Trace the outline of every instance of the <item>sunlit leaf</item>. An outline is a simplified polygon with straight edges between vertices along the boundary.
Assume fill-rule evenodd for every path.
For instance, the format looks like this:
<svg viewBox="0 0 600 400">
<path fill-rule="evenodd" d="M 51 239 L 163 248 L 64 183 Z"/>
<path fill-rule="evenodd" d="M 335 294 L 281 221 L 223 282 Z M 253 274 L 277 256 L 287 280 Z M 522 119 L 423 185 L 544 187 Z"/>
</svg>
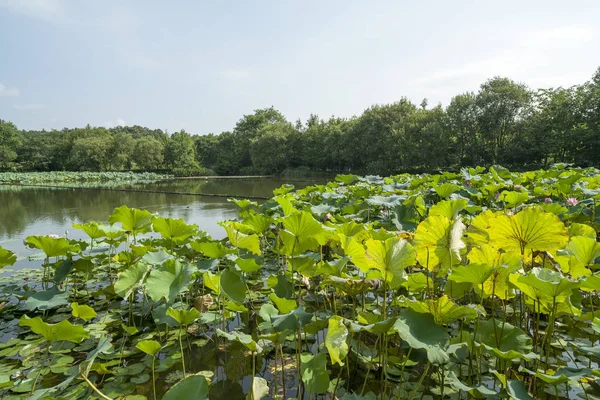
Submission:
<svg viewBox="0 0 600 400">
<path fill-rule="evenodd" d="M 329 319 L 327 334 L 325 338 L 325 343 L 331 359 L 332 364 L 338 363 L 340 365 L 344 365 L 343 360 L 345 359 L 348 352 L 348 345 L 346 341 L 349 332 L 343 322 L 343 318 L 339 316 L 334 316 Z"/>
<path fill-rule="evenodd" d="M 66 341 L 77 343 L 81 342 L 84 339 L 89 338 L 89 333 L 80 325 L 74 325 L 69 322 L 70 321 L 64 320 L 56 324 L 50 324 L 43 322 L 40 317 L 30 318 L 26 315 L 23 315 L 19 320 L 19 326 L 26 326 L 30 328 L 32 332 L 43 336 L 45 340 L 49 342 Z"/>
</svg>

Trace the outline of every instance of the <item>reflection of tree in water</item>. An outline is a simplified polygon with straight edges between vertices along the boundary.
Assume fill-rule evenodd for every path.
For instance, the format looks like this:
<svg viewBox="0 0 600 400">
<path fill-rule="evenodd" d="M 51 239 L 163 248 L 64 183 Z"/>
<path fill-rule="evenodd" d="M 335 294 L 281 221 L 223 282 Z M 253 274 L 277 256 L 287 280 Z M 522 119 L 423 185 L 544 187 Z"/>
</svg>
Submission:
<svg viewBox="0 0 600 400">
<path fill-rule="evenodd" d="M 215 217 L 229 210 L 235 210 L 236 206 L 221 197 L 208 197 L 154 193 L 128 192 L 105 190 L 38 188 L 0 185 L 0 235 L 12 236 L 18 234 L 30 225 L 42 219 L 62 225 L 74 220 L 82 222 L 97 221 L 106 221 L 116 207 L 125 204 L 131 207 L 144 208 L 167 217 L 190 219 L 193 211 L 189 207 L 193 204 L 195 208 L 215 211 Z M 285 182 L 278 179 L 253 179 L 229 180 L 181 180 L 139 185 L 132 187 L 147 190 L 227 194 L 242 198 L 246 196 L 272 196 L 272 190 Z M 310 182 L 298 182 L 296 188 L 307 186 Z"/>
</svg>

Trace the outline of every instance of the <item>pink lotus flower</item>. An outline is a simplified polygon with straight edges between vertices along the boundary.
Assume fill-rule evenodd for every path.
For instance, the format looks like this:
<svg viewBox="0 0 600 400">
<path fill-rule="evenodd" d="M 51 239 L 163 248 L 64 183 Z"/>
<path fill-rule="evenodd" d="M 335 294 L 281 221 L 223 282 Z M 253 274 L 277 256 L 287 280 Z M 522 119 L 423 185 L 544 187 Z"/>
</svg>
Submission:
<svg viewBox="0 0 600 400">
<path fill-rule="evenodd" d="M 515 191 L 519 191 L 521 190 L 521 186 L 519 185 L 515 185 L 514 187 Z"/>
<path fill-rule="evenodd" d="M 546 197 L 544 200 L 544 201 L 546 204 L 550 204 L 552 203 L 552 199 L 550 197 Z"/>
<path fill-rule="evenodd" d="M 472 187 L 472 183 L 471 180 L 465 180 L 465 185 L 470 187 L 471 185 Z"/>
<path fill-rule="evenodd" d="M 325 216 L 326 220 L 331 220 L 332 218 L 332 217 L 331 213 L 327 213 Z"/>
<path fill-rule="evenodd" d="M 578 200 L 576 198 L 572 198 L 572 197 L 567 199 L 567 204 L 571 206 L 574 206 L 578 204 Z"/>
</svg>

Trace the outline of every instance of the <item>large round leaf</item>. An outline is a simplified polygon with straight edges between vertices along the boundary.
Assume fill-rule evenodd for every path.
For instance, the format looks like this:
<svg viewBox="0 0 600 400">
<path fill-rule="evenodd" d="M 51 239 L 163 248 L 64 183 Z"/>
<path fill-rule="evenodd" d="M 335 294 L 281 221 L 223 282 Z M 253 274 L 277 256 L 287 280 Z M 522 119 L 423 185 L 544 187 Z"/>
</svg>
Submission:
<svg viewBox="0 0 600 400">
<path fill-rule="evenodd" d="M 567 244 L 568 238 L 567 230 L 564 225 L 556 215 L 545 212 L 539 208 L 535 207 L 525 209 L 514 215 L 497 215 L 491 225 L 489 230 L 490 244 L 495 247 L 508 251 L 517 251 L 524 255 L 526 250 L 539 251 L 551 251 L 563 247 Z"/>
<path fill-rule="evenodd" d="M 205 377 L 200 375 L 194 375 L 186 378 L 175 385 L 165 393 L 161 400 L 201 400 L 208 399 L 209 387 L 208 383 Z"/>
<path fill-rule="evenodd" d="M 1 247 L 0 248 L 0 268 L 7 266 L 13 265 L 16 261 L 17 259 L 16 254 L 12 252 Z"/>
</svg>

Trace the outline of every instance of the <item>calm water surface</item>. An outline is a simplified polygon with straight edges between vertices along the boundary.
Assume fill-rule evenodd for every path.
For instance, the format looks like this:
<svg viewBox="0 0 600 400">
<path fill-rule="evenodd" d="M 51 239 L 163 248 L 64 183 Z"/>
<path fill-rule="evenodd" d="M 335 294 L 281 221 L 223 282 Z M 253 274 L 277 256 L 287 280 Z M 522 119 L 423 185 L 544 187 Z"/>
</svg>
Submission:
<svg viewBox="0 0 600 400">
<path fill-rule="evenodd" d="M 237 207 L 225 197 L 210 197 L 157 193 L 126 192 L 105 190 L 4 186 L 0 186 L 0 246 L 15 252 L 19 260 L 14 267 L 21 268 L 34 265 L 28 262 L 28 257 L 40 251 L 27 249 L 23 244 L 23 239 L 30 235 L 43 235 L 54 234 L 62 236 L 68 231 L 68 238 L 79 239 L 87 238 L 83 232 L 72 228 L 72 224 L 93 221 L 106 222 L 115 208 L 121 205 L 149 210 L 165 217 L 182 218 L 187 222 L 196 224 L 214 238 L 225 237 L 225 232 L 216 222 L 237 217 Z M 285 183 L 292 183 L 298 189 L 314 183 L 322 183 L 324 180 L 298 181 L 282 178 L 265 178 L 259 179 L 185 180 L 168 181 L 146 184 L 128 185 L 124 188 L 158 191 L 222 194 L 243 198 L 247 196 L 270 197 L 273 190 Z"/>
</svg>

